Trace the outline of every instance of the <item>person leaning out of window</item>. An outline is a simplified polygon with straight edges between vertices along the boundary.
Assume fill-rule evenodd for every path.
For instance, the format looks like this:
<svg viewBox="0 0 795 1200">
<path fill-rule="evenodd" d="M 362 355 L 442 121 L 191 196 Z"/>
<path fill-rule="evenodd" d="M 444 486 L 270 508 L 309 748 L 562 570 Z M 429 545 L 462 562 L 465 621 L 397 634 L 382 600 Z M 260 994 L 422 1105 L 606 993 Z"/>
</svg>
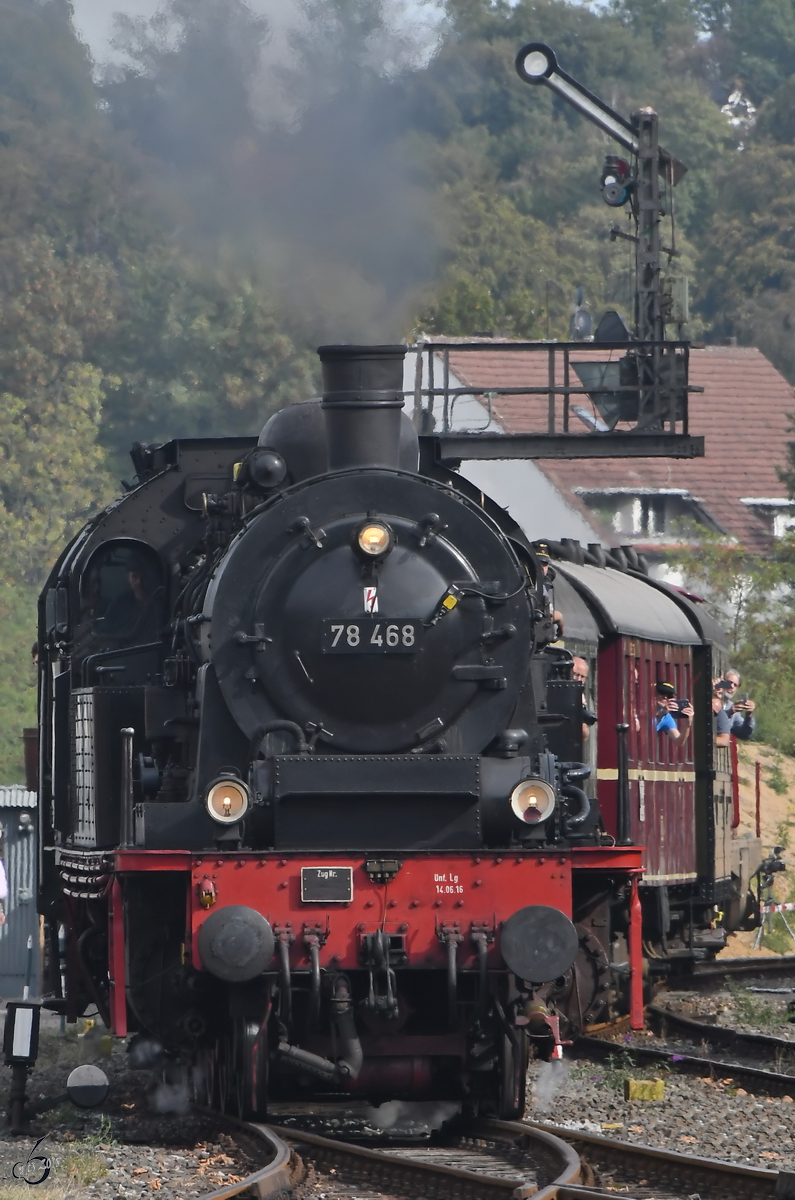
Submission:
<svg viewBox="0 0 795 1200">
<path fill-rule="evenodd" d="M 729 718 L 731 735 L 740 740 L 750 740 L 755 730 L 755 703 L 747 694 L 738 692 L 741 682 L 741 676 L 735 669 L 726 671 L 723 679 L 716 681 L 716 686 L 721 695 L 723 707 Z"/>
<path fill-rule="evenodd" d="M 724 696 L 723 691 L 715 688 L 712 694 L 713 738 L 713 742 L 716 747 L 729 747 L 731 738 L 732 724 L 729 714 L 724 706 Z"/>
<path fill-rule="evenodd" d="M 694 710 L 689 700 L 677 699 L 675 687 L 668 681 L 658 681 L 653 686 L 656 709 L 653 720 L 656 733 L 669 737 L 673 741 L 684 745 L 691 732 Z"/>
</svg>

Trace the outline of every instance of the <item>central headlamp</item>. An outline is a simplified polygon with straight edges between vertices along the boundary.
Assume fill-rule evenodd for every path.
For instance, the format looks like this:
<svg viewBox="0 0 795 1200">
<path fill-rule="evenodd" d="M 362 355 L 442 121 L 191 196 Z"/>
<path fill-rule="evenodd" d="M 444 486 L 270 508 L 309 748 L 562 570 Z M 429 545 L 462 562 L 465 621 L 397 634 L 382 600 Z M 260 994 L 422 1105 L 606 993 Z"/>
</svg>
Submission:
<svg viewBox="0 0 795 1200">
<path fill-rule="evenodd" d="M 551 815 L 555 805 L 555 794 L 553 788 L 545 781 L 538 779 L 531 779 L 523 781 L 515 787 L 511 795 L 511 808 L 515 816 L 525 824 L 536 824 L 545 820 Z"/>
<path fill-rule="evenodd" d="M 248 787 L 240 779 L 224 779 L 216 781 L 210 785 L 206 798 L 206 805 L 209 815 L 216 821 L 222 824 L 234 824 L 243 818 L 248 810 L 250 802 Z"/>
<path fill-rule="evenodd" d="M 371 521 L 362 527 L 356 536 L 357 545 L 360 551 L 369 559 L 377 559 L 387 554 L 392 547 L 393 537 L 391 530 L 385 523 Z"/>
</svg>

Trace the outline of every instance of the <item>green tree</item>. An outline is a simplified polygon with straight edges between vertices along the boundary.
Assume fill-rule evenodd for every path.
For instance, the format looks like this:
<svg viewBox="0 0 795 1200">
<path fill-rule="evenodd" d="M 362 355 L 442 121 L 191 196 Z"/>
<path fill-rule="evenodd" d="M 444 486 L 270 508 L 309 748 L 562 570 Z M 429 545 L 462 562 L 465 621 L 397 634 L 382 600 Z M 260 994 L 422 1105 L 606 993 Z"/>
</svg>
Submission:
<svg viewBox="0 0 795 1200">
<path fill-rule="evenodd" d="M 795 753 L 795 728 L 792 717 L 795 695 L 795 537 L 791 535 L 776 541 L 765 555 L 751 555 L 742 545 L 705 537 L 700 531 L 699 546 L 671 556 L 671 562 L 682 570 L 688 586 L 705 599 L 708 609 L 727 631 L 733 666 L 743 673 L 743 690 L 752 694 L 756 702 L 757 738 L 789 754 Z"/>
<path fill-rule="evenodd" d="M 728 83 L 734 77 L 748 96 L 757 104 L 777 90 L 795 71 L 795 5 L 792 0 L 726 0 L 726 3 L 710 3 L 701 5 L 702 19 L 706 27 L 717 35 L 718 59 L 724 78 Z"/>
<path fill-rule="evenodd" d="M 272 411 L 311 394 L 315 364 L 309 352 L 299 352 L 278 318 L 276 306 L 255 282 L 192 262 L 179 249 L 156 246 L 149 254 L 129 256 L 119 264 L 116 279 L 121 295 L 115 329 L 97 350 L 96 359 L 104 369 L 105 414 L 101 434 L 103 444 L 120 456 L 133 440 L 162 441 L 174 437 L 257 433 Z"/>
<path fill-rule="evenodd" d="M 717 335 L 737 336 L 741 344 L 757 345 L 790 380 L 795 380 L 795 351 L 792 338 L 793 304 L 795 300 L 795 199 L 795 146 L 775 146 L 768 142 L 751 145 L 728 164 L 718 177 L 719 199 L 716 212 L 704 237 L 701 259 L 701 311 Z"/>
</svg>

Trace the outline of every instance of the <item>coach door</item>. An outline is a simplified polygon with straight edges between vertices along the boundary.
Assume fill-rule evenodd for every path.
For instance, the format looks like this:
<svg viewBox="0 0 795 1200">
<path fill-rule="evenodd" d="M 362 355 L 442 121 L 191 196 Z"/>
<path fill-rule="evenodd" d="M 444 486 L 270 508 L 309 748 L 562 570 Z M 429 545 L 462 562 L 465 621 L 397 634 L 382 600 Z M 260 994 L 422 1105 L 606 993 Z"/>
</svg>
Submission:
<svg viewBox="0 0 795 1200">
<path fill-rule="evenodd" d="M 632 837 L 646 848 L 644 884 L 668 884 L 683 883 L 696 878 L 696 838 L 694 746 L 693 730 L 684 745 L 657 731 L 655 683 L 665 681 L 674 685 L 677 698 L 692 700 L 692 663 L 690 647 L 668 645 L 628 638 L 624 644 L 623 692 L 625 721 L 628 725 L 629 794 Z"/>
</svg>

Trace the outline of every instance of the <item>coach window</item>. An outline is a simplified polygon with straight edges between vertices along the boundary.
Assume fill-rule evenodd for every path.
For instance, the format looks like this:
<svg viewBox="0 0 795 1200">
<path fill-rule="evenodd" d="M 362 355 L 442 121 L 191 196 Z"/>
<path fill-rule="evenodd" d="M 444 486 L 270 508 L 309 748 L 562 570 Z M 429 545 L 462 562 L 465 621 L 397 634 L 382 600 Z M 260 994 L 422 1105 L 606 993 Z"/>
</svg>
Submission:
<svg viewBox="0 0 795 1200">
<path fill-rule="evenodd" d="M 638 717 L 640 722 L 641 756 L 644 763 L 653 762 L 654 758 L 653 746 L 655 741 L 652 736 L 653 730 L 647 715 L 649 711 L 650 702 L 648 698 L 650 694 L 652 674 L 651 661 L 647 656 L 639 660 L 641 670 L 640 693 L 641 698 L 638 711 Z"/>
<path fill-rule="evenodd" d="M 158 554 L 147 544 L 125 540 L 119 540 L 105 544 L 92 556 L 83 572 L 81 583 L 81 616 L 90 621 L 93 631 L 98 635 L 120 644 L 142 644 L 156 639 L 163 620 L 165 595 L 163 566 Z"/>
</svg>

